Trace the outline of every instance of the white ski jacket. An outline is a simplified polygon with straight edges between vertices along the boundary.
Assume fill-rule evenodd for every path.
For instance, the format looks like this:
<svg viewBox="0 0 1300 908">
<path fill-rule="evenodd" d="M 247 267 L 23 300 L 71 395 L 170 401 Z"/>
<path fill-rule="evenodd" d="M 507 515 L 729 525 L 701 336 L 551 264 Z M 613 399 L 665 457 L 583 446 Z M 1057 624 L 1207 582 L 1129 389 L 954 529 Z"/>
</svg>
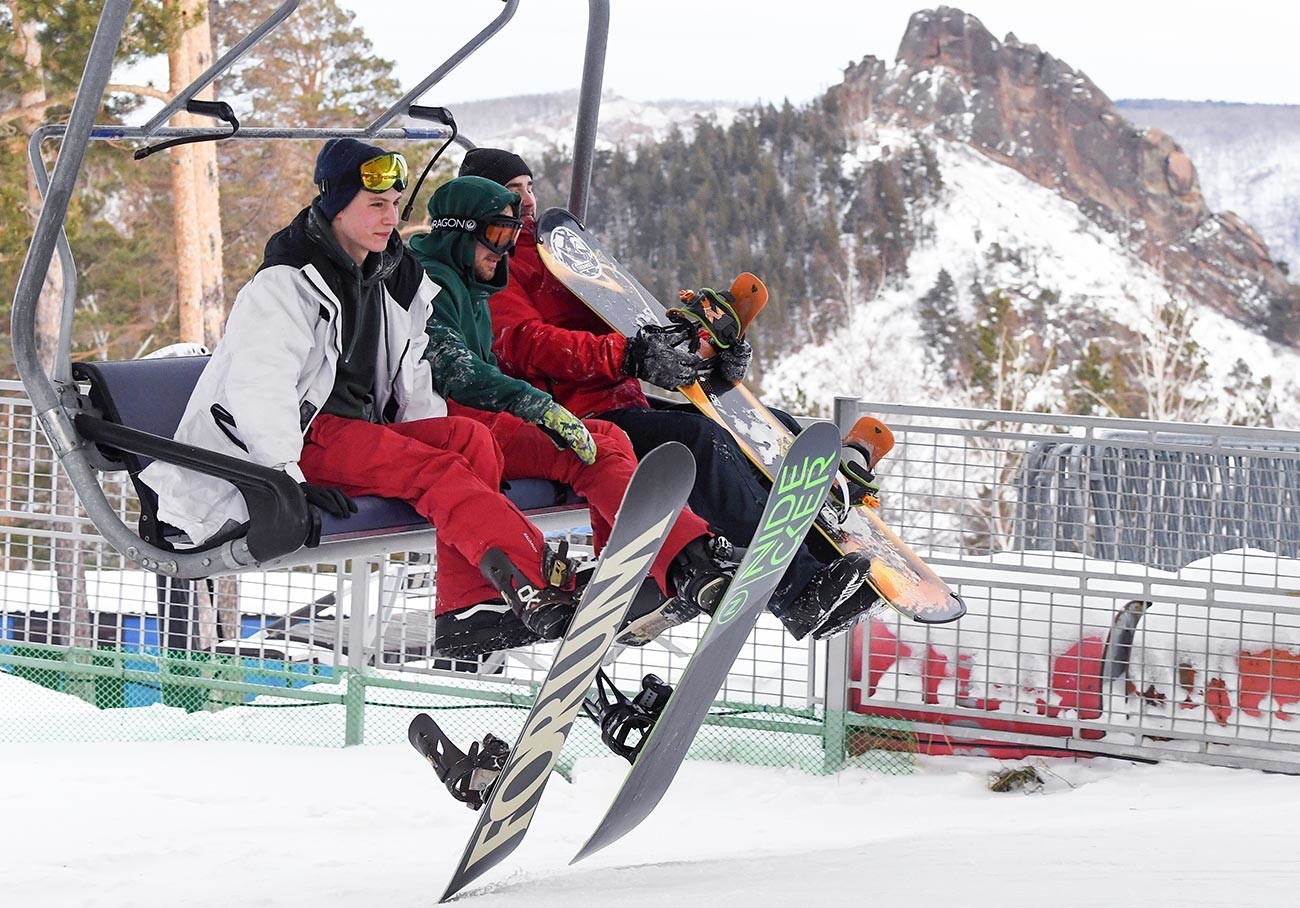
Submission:
<svg viewBox="0 0 1300 908">
<path fill-rule="evenodd" d="M 299 483 L 305 480 L 298 463 L 306 430 L 332 390 L 340 351 L 340 301 L 314 262 L 266 265 L 237 294 L 224 336 L 197 383 L 174 438 L 179 441 L 285 471 Z M 375 410 L 387 422 L 402 422 L 447 415 L 446 402 L 433 391 L 429 364 L 422 356 L 427 340 L 425 329 L 438 288 L 410 258 L 418 277 L 404 261 L 398 278 L 385 281 L 382 337 L 374 381 Z M 141 472 L 141 477 L 159 496 L 159 518 L 185 531 L 195 544 L 203 543 L 230 521 L 243 522 L 250 518 L 242 496 L 230 482 L 157 461 Z M 404 305 L 392 291 L 405 284 L 399 295 L 414 292 Z"/>
</svg>

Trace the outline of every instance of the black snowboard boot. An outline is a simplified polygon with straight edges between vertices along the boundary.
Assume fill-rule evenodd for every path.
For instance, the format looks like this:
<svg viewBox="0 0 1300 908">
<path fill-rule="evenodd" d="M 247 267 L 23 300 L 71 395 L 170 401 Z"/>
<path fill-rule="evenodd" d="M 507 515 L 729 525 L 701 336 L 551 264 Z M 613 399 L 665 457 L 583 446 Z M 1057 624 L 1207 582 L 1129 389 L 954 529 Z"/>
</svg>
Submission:
<svg viewBox="0 0 1300 908">
<path fill-rule="evenodd" d="M 852 625 L 860 614 L 870 608 L 876 596 L 866 582 L 871 559 L 864 553 L 854 551 L 826 565 L 811 578 L 795 600 L 778 616 L 786 628 L 796 640 L 801 640 L 811 632 L 816 639 L 822 639 Z"/>
<path fill-rule="evenodd" d="M 629 609 L 628 615 L 616 641 L 623 645 L 642 646 L 669 629 L 694 619 L 704 612 L 711 615 L 728 584 L 735 567 L 733 546 L 724 537 L 698 537 L 683 548 L 669 567 L 668 577 L 675 591 L 674 595 L 663 598 L 652 579 L 644 583 Z"/>
<path fill-rule="evenodd" d="M 477 671 L 482 658 L 490 653 L 534 644 L 541 638 L 525 626 L 513 609 L 502 598 L 471 605 L 457 611 L 440 614 L 435 617 L 435 647 L 438 654 L 447 658 L 435 660 L 434 668 L 451 668 L 457 671 Z"/>
<path fill-rule="evenodd" d="M 712 615 L 731 579 L 736 566 L 733 545 L 723 536 L 701 536 L 687 544 L 675 558 L 668 571 L 668 578 L 676 597 L 688 606 L 694 607 L 697 611 Z"/>
<path fill-rule="evenodd" d="M 561 543 L 558 553 L 548 548 L 544 551 L 542 569 L 547 582 L 545 586 L 538 588 L 521 572 L 501 550 L 494 548 L 485 553 L 481 566 L 484 577 L 500 592 L 523 624 L 532 632 L 544 640 L 555 640 L 563 636 L 576 610 L 577 597 L 572 564 L 567 557 L 567 543 Z"/>
</svg>

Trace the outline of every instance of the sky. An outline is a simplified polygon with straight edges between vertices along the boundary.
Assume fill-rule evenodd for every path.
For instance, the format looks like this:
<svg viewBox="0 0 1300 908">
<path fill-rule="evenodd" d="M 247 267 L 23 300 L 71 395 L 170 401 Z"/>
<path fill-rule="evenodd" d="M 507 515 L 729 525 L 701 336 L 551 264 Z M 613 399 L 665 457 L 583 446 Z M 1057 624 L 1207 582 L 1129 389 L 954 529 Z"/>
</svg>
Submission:
<svg viewBox="0 0 1300 908">
<path fill-rule="evenodd" d="M 926 6 L 913 0 L 612 0 L 605 89 L 636 100 L 705 99 L 804 103 L 841 80 L 844 66 L 869 54 L 892 61 L 911 13 Z M 978 17 L 998 40 L 1011 32 L 1083 71 L 1113 99 L 1146 98 L 1300 104 L 1300 57 L 1294 53 L 1295 36 L 1300 30 L 1300 5 L 1246 0 L 1229 4 L 1196 0 L 1174 4 L 1103 0 L 1081 5 L 1022 0 L 969 0 L 958 7 Z M 588 8 L 584 0 L 522 0 L 513 19 L 489 43 L 426 95 L 423 103 L 442 104 L 578 87 Z M 340 0 L 355 12 L 380 55 L 395 60 L 404 89 L 410 89 L 502 11 L 500 0 L 389 0 L 381 8 L 397 15 L 380 18 L 371 0 Z"/>
</svg>

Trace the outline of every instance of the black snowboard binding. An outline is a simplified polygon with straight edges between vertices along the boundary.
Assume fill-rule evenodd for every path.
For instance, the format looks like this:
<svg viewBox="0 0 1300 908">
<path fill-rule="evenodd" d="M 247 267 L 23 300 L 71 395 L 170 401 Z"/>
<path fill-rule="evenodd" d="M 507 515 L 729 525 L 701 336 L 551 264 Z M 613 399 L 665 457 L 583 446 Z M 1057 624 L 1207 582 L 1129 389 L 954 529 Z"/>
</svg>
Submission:
<svg viewBox="0 0 1300 908">
<path fill-rule="evenodd" d="M 669 309 L 667 315 L 672 325 L 684 330 L 694 352 L 699 348 L 699 332 L 703 331 L 714 350 L 725 350 L 736 344 L 743 334 L 741 322 L 734 307 L 735 298 L 731 292 L 704 288 L 698 291 L 684 290 L 679 292 L 680 305 Z"/>
<path fill-rule="evenodd" d="M 543 554 L 542 569 L 546 585 L 539 589 L 521 572 L 501 549 L 491 548 L 484 554 L 480 567 L 483 575 L 502 595 L 525 627 L 544 640 L 556 640 L 563 636 L 576 610 L 577 595 L 572 564 L 567 555 L 567 542 L 561 542 L 557 551 L 547 546 Z"/>
<path fill-rule="evenodd" d="M 467 753 L 462 751 L 450 740 L 429 715 L 421 713 L 412 720 L 408 730 L 409 741 L 430 764 L 453 797 L 475 810 L 481 809 L 501 772 L 509 753 L 509 744 L 488 732 L 482 742 L 472 742 Z"/>
<path fill-rule="evenodd" d="M 652 673 L 643 677 L 641 691 L 630 699 L 618 689 L 601 669 L 598 673 L 595 697 L 585 699 L 583 705 L 584 713 L 599 726 L 603 742 L 616 754 L 634 763 L 647 737 L 672 694 L 672 687 Z M 635 743 L 629 743 L 629 738 L 636 734 Z"/>
</svg>

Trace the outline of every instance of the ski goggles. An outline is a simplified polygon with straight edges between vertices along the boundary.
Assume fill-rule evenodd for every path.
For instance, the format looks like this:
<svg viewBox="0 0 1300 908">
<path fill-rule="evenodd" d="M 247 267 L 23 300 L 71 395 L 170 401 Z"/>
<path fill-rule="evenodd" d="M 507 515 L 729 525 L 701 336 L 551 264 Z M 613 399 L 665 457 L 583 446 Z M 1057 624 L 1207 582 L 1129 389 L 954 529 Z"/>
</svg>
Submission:
<svg viewBox="0 0 1300 908">
<path fill-rule="evenodd" d="M 447 216 L 436 218 L 430 224 L 431 230 L 457 230 L 472 234 L 478 242 L 497 255 L 506 255 L 513 250 L 523 225 L 522 219 L 504 214 L 494 214 L 482 219 Z"/>
<path fill-rule="evenodd" d="M 363 162 L 359 167 L 362 187 L 368 191 L 378 193 L 394 188 L 400 191 L 404 190 L 408 181 L 408 167 L 404 156 L 399 153 L 387 153 Z"/>
<path fill-rule="evenodd" d="M 503 215 L 495 215 L 482 222 L 475 234 L 476 239 L 492 252 L 499 255 L 505 255 L 514 250 L 523 222 L 519 218 Z"/>
</svg>

